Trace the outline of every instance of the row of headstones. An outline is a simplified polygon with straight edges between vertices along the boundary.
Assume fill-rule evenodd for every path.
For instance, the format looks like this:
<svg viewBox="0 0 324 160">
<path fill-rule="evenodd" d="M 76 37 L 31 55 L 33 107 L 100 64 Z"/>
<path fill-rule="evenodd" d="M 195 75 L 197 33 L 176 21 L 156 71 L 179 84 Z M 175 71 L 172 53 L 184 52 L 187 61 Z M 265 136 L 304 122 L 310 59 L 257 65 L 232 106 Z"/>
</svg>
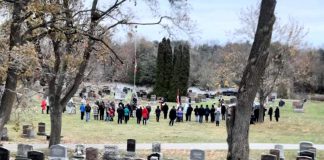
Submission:
<svg viewBox="0 0 324 160">
<path fill-rule="evenodd" d="M 33 129 L 32 125 L 23 125 L 22 128 L 23 130 L 22 137 L 27 138 L 33 138 L 35 137 L 35 133 Z M 45 123 L 40 122 L 38 125 L 38 131 L 37 135 L 41 135 L 44 136 L 46 135 L 45 128 Z M 8 131 L 7 127 L 4 127 L 1 134 L 1 141 L 9 141 Z"/>
<path fill-rule="evenodd" d="M 315 160 L 316 158 L 316 149 L 313 144 L 312 142 L 303 141 L 299 143 L 299 150 L 297 155 L 296 160 Z M 283 160 L 285 159 L 284 154 L 284 150 L 283 145 L 275 145 L 275 149 L 271 149 L 269 153 L 271 154 L 267 154 L 261 155 L 261 160 Z"/>
</svg>

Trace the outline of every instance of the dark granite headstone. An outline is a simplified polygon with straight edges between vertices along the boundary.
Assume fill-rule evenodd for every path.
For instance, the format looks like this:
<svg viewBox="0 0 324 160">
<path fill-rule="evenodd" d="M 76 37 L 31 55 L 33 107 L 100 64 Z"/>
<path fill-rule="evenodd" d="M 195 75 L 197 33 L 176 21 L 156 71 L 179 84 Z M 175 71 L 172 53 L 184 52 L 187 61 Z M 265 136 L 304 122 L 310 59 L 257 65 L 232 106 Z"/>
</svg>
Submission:
<svg viewBox="0 0 324 160">
<path fill-rule="evenodd" d="M 152 144 L 152 152 L 155 153 L 160 153 L 161 151 L 161 143 L 155 142 L 153 143 Z"/>
<path fill-rule="evenodd" d="M 135 152 L 136 150 L 136 140 L 134 139 L 128 139 L 127 142 L 127 152 Z"/>
<path fill-rule="evenodd" d="M 41 122 L 39 123 L 38 124 L 38 131 L 37 135 L 46 135 L 45 125 L 46 124 Z"/>
<path fill-rule="evenodd" d="M 27 136 L 27 129 L 30 128 L 30 125 L 23 125 L 23 136 Z"/>
<path fill-rule="evenodd" d="M 196 149 L 194 149 L 190 151 L 190 160 L 205 160 L 205 151 Z"/>
<path fill-rule="evenodd" d="M 307 156 L 298 156 L 297 155 L 296 160 L 312 160 L 312 158 Z"/>
<path fill-rule="evenodd" d="M 44 157 L 44 153 L 37 151 L 30 151 L 26 154 L 29 155 L 27 157 L 32 160 L 44 160 L 45 158 Z"/>
<path fill-rule="evenodd" d="M 0 160 L 9 160 L 10 156 L 10 151 L 4 148 L 0 147 Z"/>
<path fill-rule="evenodd" d="M 86 160 L 98 160 L 99 156 L 98 155 L 98 149 L 96 148 L 89 147 L 91 148 L 86 148 Z"/>
<path fill-rule="evenodd" d="M 33 150 L 33 146 L 24 144 L 18 144 L 18 147 L 16 159 L 21 158 L 27 158 L 27 154 L 28 152 Z"/>
<path fill-rule="evenodd" d="M 270 152 L 269 153 L 276 156 L 276 160 L 280 160 L 280 150 L 276 149 L 270 149 Z"/>
<path fill-rule="evenodd" d="M 261 160 L 275 160 L 278 158 L 274 155 L 268 154 L 270 155 L 261 155 Z"/>
<path fill-rule="evenodd" d="M 1 141 L 8 141 L 9 139 L 8 135 L 8 131 L 7 127 L 4 127 L 1 134 Z"/>
<path fill-rule="evenodd" d="M 310 157 L 314 160 L 315 156 L 315 153 L 307 150 L 303 150 L 305 151 L 300 151 L 299 154 L 299 156 L 306 156 Z"/>
</svg>

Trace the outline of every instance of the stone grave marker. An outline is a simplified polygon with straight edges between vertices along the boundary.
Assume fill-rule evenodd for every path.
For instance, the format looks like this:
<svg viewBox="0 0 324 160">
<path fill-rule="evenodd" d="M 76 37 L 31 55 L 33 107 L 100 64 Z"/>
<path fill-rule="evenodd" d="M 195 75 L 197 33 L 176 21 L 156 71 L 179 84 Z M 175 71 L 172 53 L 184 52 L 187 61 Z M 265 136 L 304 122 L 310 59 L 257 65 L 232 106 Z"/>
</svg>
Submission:
<svg viewBox="0 0 324 160">
<path fill-rule="evenodd" d="M 52 145 L 50 148 L 50 153 L 49 160 L 58 160 L 56 159 L 63 160 L 68 160 L 67 149 L 65 146 L 59 144 L 57 145 Z"/>
<path fill-rule="evenodd" d="M 205 160 L 205 151 L 196 149 L 192 149 L 190 152 L 190 160 Z"/>
<path fill-rule="evenodd" d="M 33 146 L 24 144 L 18 144 L 17 155 L 16 154 L 16 159 L 24 159 L 24 158 L 26 159 L 28 155 L 27 154 L 28 152 L 33 150 Z"/>
<path fill-rule="evenodd" d="M 269 153 L 276 156 L 276 160 L 280 160 L 280 150 L 276 149 L 270 149 L 270 152 Z"/>
<path fill-rule="evenodd" d="M 7 127 L 4 127 L 1 134 L 1 141 L 8 141 L 9 139 L 8 135 L 8 131 Z"/>
<path fill-rule="evenodd" d="M 261 155 L 261 160 L 275 160 L 278 158 L 274 155 L 269 154 L 265 155 Z"/>
<path fill-rule="evenodd" d="M 27 157 L 32 160 L 44 160 L 45 158 L 44 157 L 44 153 L 37 151 L 30 151 L 27 153 Z"/>
<path fill-rule="evenodd" d="M 159 160 L 163 159 L 159 153 L 154 153 L 150 155 L 146 158 L 149 160 Z"/>
<path fill-rule="evenodd" d="M 155 96 L 157 95 L 151 95 L 150 100 L 154 102 L 155 102 L 157 97 Z"/>
<path fill-rule="evenodd" d="M 161 143 L 157 142 L 153 142 L 155 143 L 152 143 L 152 152 L 155 153 L 160 153 L 161 151 Z"/>
<path fill-rule="evenodd" d="M 4 148 L 0 147 L 0 159 L 3 160 L 9 160 L 10 156 L 10 151 Z"/>
<path fill-rule="evenodd" d="M 279 144 L 277 146 L 276 144 L 274 148 L 280 150 L 280 159 L 285 159 L 284 152 L 284 146 Z"/>
<path fill-rule="evenodd" d="M 309 147 L 313 147 L 313 143 L 311 142 L 306 141 L 302 141 L 300 142 L 299 143 L 299 151 L 307 150 Z"/>
<path fill-rule="evenodd" d="M 135 155 L 136 147 L 136 140 L 134 139 L 127 139 L 127 150 L 126 157 L 135 157 L 136 153 Z"/>
<path fill-rule="evenodd" d="M 99 156 L 99 153 L 97 148 L 89 147 L 91 148 L 86 148 L 86 160 L 98 160 Z"/>
<path fill-rule="evenodd" d="M 75 146 L 75 150 L 73 154 L 73 158 L 78 159 L 84 159 L 85 158 L 85 154 L 84 149 L 85 149 L 84 145 L 79 144 Z"/>
<path fill-rule="evenodd" d="M 305 147 L 308 149 L 306 150 L 314 153 L 314 157 L 316 157 L 316 152 L 317 152 L 315 147 Z"/>
<path fill-rule="evenodd" d="M 299 156 L 307 156 L 312 158 L 312 160 L 316 159 L 315 158 L 315 153 L 307 150 L 304 150 L 299 152 Z"/>
<path fill-rule="evenodd" d="M 296 160 L 312 160 L 312 158 L 307 156 L 298 156 L 297 155 Z"/>
<path fill-rule="evenodd" d="M 304 107 L 303 102 L 299 101 L 293 101 L 293 106 L 294 112 L 302 112 L 300 113 L 304 112 Z"/>
<path fill-rule="evenodd" d="M 34 138 L 35 137 L 35 133 L 32 127 L 30 126 L 31 127 L 27 128 L 27 131 L 26 138 Z"/>
<path fill-rule="evenodd" d="M 27 136 L 27 129 L 31 126 L 29 125 L 23 125 L 23 136 Z"/>
<path fill-rule="evenodd" d="M 46 123 L 41 122 L 39 123 L 38 124 L 38 131 L 37 135 L 46 135 L 45 124 Z"/>
<path fill-rule="evenodd" d="M 118 147 L 119 146 L 111 145 L 105 145 L 104 147 L 104 151 L 103 160 L 115 160 L 119 158 Z"/>
</svg>

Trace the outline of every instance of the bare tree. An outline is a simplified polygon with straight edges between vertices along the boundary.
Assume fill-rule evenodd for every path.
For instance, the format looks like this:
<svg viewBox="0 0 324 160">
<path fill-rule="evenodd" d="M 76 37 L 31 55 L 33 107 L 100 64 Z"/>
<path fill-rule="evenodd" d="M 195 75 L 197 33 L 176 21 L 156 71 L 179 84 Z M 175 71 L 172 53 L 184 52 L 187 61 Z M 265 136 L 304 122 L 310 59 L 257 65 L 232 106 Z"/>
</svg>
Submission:
<svg viewBox="0 0 324 160">
<path fill-rule="evenodd" d="M 238 93 L 238 100 L 237 105 L 234 110 L 229 110 L 231 116 L 227 119 L 226 123 L 228 136 L 227 138 L 228 146 L 228 152 L 227 159 L 230 160 L 249 159 L 249 133 L 250 117 L 252 109 L 253 102 L 260 84 L 260 80 L 263 75 L 265 70 L 265 66 L 269 53 L 269 48 L 271 43 L 271 39 L 273 27 L 275 21 L 275 17 L 274 12 L 276 4 L 276 0 L 262 0 L 260 9 L 260 13 L 257 27 L 252 47 L 248 61 L 248 63 L 243 73 L 242 79 L 240 82 Z"/>
</svg>

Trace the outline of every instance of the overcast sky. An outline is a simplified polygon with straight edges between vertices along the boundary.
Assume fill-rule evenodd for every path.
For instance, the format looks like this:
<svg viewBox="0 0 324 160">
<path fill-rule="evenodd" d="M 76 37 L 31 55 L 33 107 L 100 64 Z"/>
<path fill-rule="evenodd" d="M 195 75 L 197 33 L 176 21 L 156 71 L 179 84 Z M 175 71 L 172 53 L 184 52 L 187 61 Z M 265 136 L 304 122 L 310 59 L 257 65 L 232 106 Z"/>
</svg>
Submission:
<svg viewBox="0 0 324 160">
<path fill-rule="evenodd" d="M 233 39 L 231 32 L 240 27 L 239 15 L 242 9 L 252 6 L 255 6 L 259 0 L 188 0 L 191 6 L 190 16 L 196 23 L 197 32 L 194 36 L 196 42 L 200 43 L 211 42 L 223 44 Z M 300 25 L 304 26 L 306 32 L 308 33 L 304 40 L 308 44 L 315 47 L 324 47 L 324 0 L 277 0 L 276 15 L 284 24 L 291 18 L 297 20 Z M 138 35 L 142 36 L 150 40 L 161 40 L 161 37 L 168 36 L 159 26 L 138 26 Z M 149 20 L 149 16 L 151 13 L 141 4 L 141 0 L 137 0 L 138 4 L 136 7 L 136 11 L 137 16 L 143 18 L 140 20 L 145 21 Z M 160 0 L 161 9 L 162 8 L 168 7 L 167 0 Z M 125 35 L 123 30 L 121 30 L 117 37 L 120 39 Z M 185 39 L 188 37 L 182 36 L 176 38 Z"/>
</svg>

